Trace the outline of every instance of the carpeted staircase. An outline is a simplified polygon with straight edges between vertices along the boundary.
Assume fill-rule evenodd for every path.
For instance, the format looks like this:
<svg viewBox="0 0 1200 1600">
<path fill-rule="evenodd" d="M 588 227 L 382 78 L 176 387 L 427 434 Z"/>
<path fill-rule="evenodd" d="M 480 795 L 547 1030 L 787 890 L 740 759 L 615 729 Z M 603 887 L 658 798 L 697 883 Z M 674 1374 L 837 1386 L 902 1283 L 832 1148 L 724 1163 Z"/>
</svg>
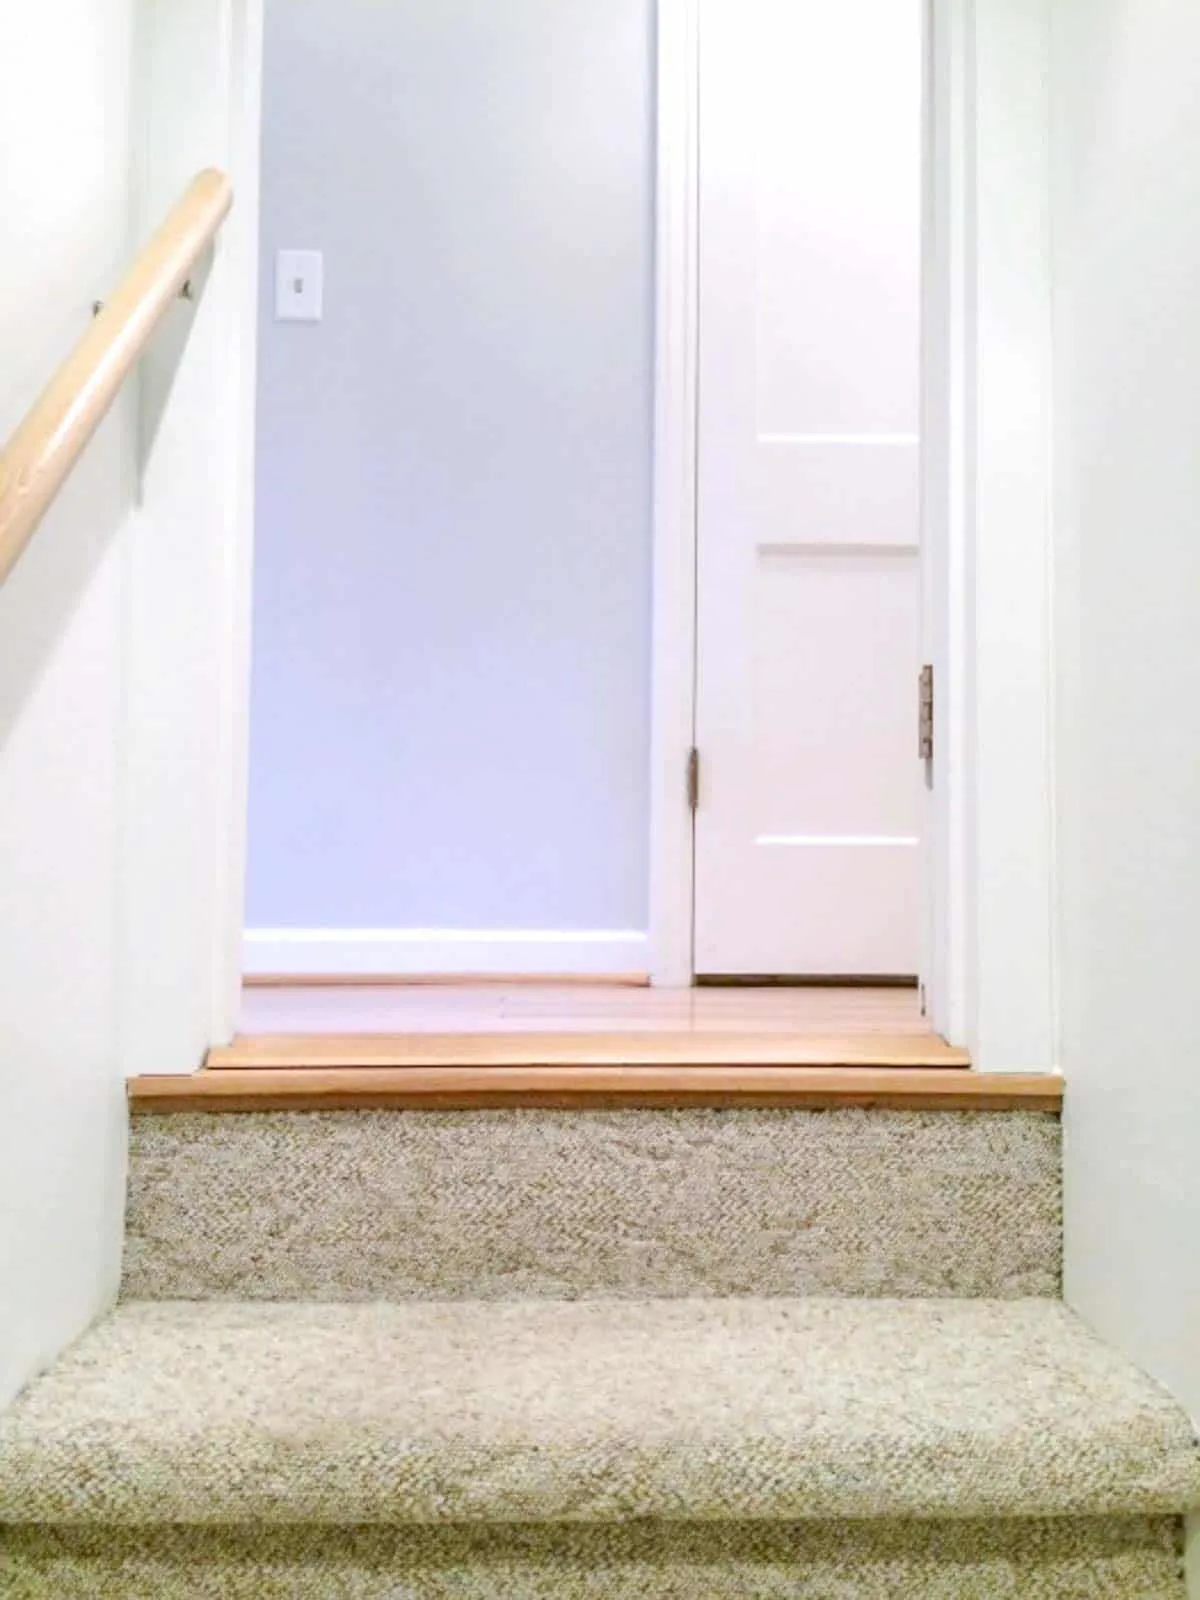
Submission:
<svg viewBox="0 0 1200 1600">
<path fill-rule="evenodd" d="M 776 1110 L 378 1112 L 142 1115 L 134 1119 L 123 1302 L 0 1417 L 0 1595 L 68 1600 L 286 1600 L 724 1600 L 728 1597 L 927 1600 L 1182 1600 L 1181 1511 L 1200 1500 L 1200 1457 L 1187 1418 L 1164 1392 L 1100 1342 L 1060 1304 L 1060 1130 L 1048 1113 Z"/>
</svg>

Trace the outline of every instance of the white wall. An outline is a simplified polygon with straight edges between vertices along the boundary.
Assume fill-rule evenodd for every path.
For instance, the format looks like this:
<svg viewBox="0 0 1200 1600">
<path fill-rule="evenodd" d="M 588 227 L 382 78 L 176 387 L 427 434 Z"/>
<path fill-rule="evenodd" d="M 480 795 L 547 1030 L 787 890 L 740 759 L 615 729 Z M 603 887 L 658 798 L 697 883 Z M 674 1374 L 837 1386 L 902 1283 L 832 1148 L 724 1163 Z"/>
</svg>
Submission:
<svg viewBox="0 0 1200 1600">
<path fill-rule="evenodd" d="M 248 919 L 250 927 L 638 930 L 646 928 L 652 375 L 653 6 L 650 0 L 395 0 L 268 0 L 265 48 L 259 436 Z M 325 251 L 325 317 L 320 327 L 274 323 L 271 307 L 274 251 L 284 245 Z"/>
<path fill-rule="evenodd" d="M 989 1071 L 1052 1070 L 1057 1066 L 1054 1003 L 1053 795 L 1049 706 L 1053 692 L 1049 575 L 1051 560 L 1051 402 L 1048 0 L 932 0 L 928 84 L 922 526 L 926 658 L 935 667 L 935 754 L 927 815 L 927 869 L 934 887 L 925 966 L 934 1026 L 971 1050 L 974 1065 Z"/>
<path fill-rule="evenodd" d="M 90 1319 L 116 1288 L 123 1207 L 125 1115 L 118 1040 L 117 902 L 122 691 L 122 542 L 133 479 L 133 409 L 127 396 L 94 439 L 80 468 L 0 594 L 0 899 L 3 933 L 0 978 L 0 1405 Z M 0 438 L 7 435 L 90 319 L 92 300 L 103 294 L 123 262 L 128 243 L 133 0 L 46 0 L 41 5 L 0 7 L 0 58 L 8 67 L 0 112 Z"/>
<path fill-rule="evenodd" d="M 227 1036 L 234 1014 L 240 906 L 241 749 L 245 718 L 241 601 L 247 594 L 256 232 L 228 224 L 197 303 L 176 307 L 0 594 L 0 1317 L 0 1405 L 100 1311 L 117 1290 L 123 1224 L 127 1071 L 192 1071 L 210 1042 Z M 197 168 L 213 163 L 231 169 L 246 217 L 253 220 L 256 124 L 252 102 L 258 15 L 254 0 L 48 0 L 36 7 L 0 7 L 0 60 L 13 64 L 0 109 L 0 439 L 19 420 L 127 264 L 133 245 L 157 223 Z"/>
<path fill-rule="evenodd" d="M 1049 443 L 1051 420 L 1049 117 L 1047 0 L 975 0 L 964 7 L 973 20 L 971 80 L 975 98 L 973 196 L 974 277 L 970 292 L 974 337 L 968 470 L 974 499 L 969 621 L 973 642 L 968 694 L 974 792 L 968 829 L 973 869 L 973 917 L 967 941 L 973 1023 L 969 1034 L 975 1065 L 990 1070 L 1053 1070 L 1055 1059 L 1051 749 L 1052 648 L 1048 579 L 1053 544 Z"/>
<path fill-rule="evenodd" d="M 139 495 L 128 539 L 126 776 L 122 922 L 123 1060 L 128 1073 L 194 1071 L 210 1044 L 230 1037 L 239 1001 L 243 882 L 257 267 L 258 100 L 262 0 L 137 0 L 135 217 L 140 235 L 152 231 L 199 169 L 217 165 L 231 176 L 235 202 L 212 253 L 195 273 L 196 298 L 173 308 L 139 367 Z"/>
<path fill-rule="evenodd" d="M 1200 1420 L 1200 436 L 1200 12 L 1193 0 L 1060 0 L 1055 8 L 1054 73 L 1058 720 L 1061 885 L 1062 1057 L 1068 1083 L 1065 1124 L 1067 1295 L 1080 1312 L 1171 1388 Z"/>
</svg>

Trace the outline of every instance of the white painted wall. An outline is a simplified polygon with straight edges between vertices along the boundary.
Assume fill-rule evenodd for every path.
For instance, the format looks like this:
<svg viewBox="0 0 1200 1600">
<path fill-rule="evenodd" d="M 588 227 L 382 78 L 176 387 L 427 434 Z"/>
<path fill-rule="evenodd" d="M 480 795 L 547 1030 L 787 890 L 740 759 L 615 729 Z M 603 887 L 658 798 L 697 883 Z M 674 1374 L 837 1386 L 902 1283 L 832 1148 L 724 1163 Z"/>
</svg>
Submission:
<svg viewBox="0 0 1200 1600">
<path fill-rule="evenodd" d="M 1200 762 L 1200 86 L 1200 12 L 1191 0 L 1059 0 L 1053 38 L 1058 670 L 1057 741 L 1061 871 L 1062 1057 L 1066 1075 L 1066 1291 L 1071 1304 L 1159 1379 L 1200 1419 Z"/>
<path fill-rule="evenodd" d="M 0 438 L 19 420 L 146 234 L 200 166 L 230 169 L 242 208 L 226 229 L 196 305 L 177 307 L 0 594 L 0 896 L 4 934 L 0 994 L 0 1404 L 86 1326 L 117 1290 L 123 1217 L 127 1071 L 192 1071 L 210 1042 L 228 1035 L 235 1012 L 241 907 L 239 837 L 244 811 L 245 648 L 256 257 L 256 0 L 46 0 L 45 5 L 0 8 L 0 60 L 14 64 L 0 108 Z"/>
<path fill-rule="evenodd" d="M 177 305 L 141 365 L 139 380 L 139 500 L 129 539 L 127 619 L 127 764 L 121 948 L 124 1019 L 123 1060 L 128 1073 L 193 1071 L 210 1044 L 230 1037 L 240 995 L 251 541 L 252 531 L 261 0 L 137 0 L 135 217 L 141 234 L 153 228 L 197 170 L 216 165 L 231 175 L 235 201 L 213 253 L 197 273 L 197 299 Z"/>
<path fill-rule="evenodd" d="M 1052 754 L 1049 709 L 1053 693 L 1051 615 L 1049 40 L 1047 0 L 932 0 L 928 85 L 923 504 L 926 656 L 935 666 L 935 755 L 927 816 L 927 869 L 935 889 L 925 967 L 934 1026 L 970 1049 L 976 1066 L 991 1071 L 1051 1070 L 1056 1066 Z"/>
<path fill-rule="evenodd" d="M 647 860 L 653 263 L 653 6 L 649 0 L 396 0 L 270 0 L 266 8 L 258 483 L 248 918 L 252 929 L 646 930 Z M 273 252 L 291 245 L 325 251 L 325 320 L 317 327 L 272 321 Z M 623 950 L 621 967 L 644 965 L 644 950 Z M 408 960 L 399 943 L 383 964 Z M 331 946 L 317 964 L 341 961 Z"/>
<path fill-rule="evenodd" d="M 1047 0 L 978 0 L 966 8 L 973 18 L 974 168 L 973 388 L 970 457 L 975 512 L 969 619 L 974 645 L 969 690 L 973 785 L 971 822 L 974 914 L 967 945 L 972 970 L 973 1060 L 984 1070 L 1052 1070 L 1057 1064 L 1054 1030 L 1053 845 L 1051 754 L 1052 640 L 1048 580 L 1051 557 L 1051 417 L 1049 117 Z"/>
<path fill-rule="evenodd" d="M 84 1327 L 116 1289 L 123 1208 L 125 1117 L 118 1037 L 117 902 L 121 781 L 123 541 L 133 486 L 134 412 L 128 396 L 110 417 L 0 595 L 0 903 L 4 933 L 0 983 L 0 1404 Z M 133 0 L 48 0 L 41 5 L 0 7 L 0 59 L 8 65 L 0 112 L 0 438 L 7 435 L 90 319 L 91 307 L 123 265 L 128 243 Z"/>
</svg>

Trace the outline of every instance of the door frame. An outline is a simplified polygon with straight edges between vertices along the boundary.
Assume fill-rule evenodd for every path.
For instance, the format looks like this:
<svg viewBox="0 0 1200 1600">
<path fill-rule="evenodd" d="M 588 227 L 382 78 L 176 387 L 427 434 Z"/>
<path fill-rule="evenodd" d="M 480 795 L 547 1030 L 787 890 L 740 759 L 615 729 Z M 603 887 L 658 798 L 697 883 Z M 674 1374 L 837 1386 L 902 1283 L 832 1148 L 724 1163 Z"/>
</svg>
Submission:
<svg viewBox="0 0 1200 1600">
<path fill-rule="evenodd" d="M 1057 1062 L 1055 987 L 1050 389 L 1049 0 L 923 0 L 926 18 L 922 412 L 922 641 L 936 681 L 936 756 L 927 773 L 922 985 L 930 1024 L 991 1070 L 1046 1070 Z M 687 759 L 695 731 L 699 180 L 698 130 L 700 0 L 659 0 L 653 610 L 649 942 L 651 980 L 660 986 L 687 986 L 694 978 L 694 828 L 686 790 Z"/>
<path fill-rule="evenodd" d="M 1049 0 L 927 0 L 929 47 L 925 414 L 926 642 L 937 676 L 939 758 L 931 801 L 927 982 L 930 1020 L 988 1070 L 1053 1069 L 1057 1060 L 1055 977 L 1050 389 Z M 203 656 L 170 687 L 171 726 L 213 729 L 203 806 L 166 772 L 154 792 L 161 849 L 143 848 L 144 818 L 130 832 L 129 871 L 149 885 L 168 883 L 170 904 L 159 917 L 151 897 L 125 933 L 129 970 L 165 965 L 210 1021 L 181 1034 L 170 1007 L 138 985 L 125 1013 L 139 1048 L 126 1054 L 130 1068 L 152 1058 L 158 1071 L 193 1071 L 199 1044 L 224 1041 L 236 1023 L 244 874 L 254 379 L 263 0 L 186 0 L 191 28 L 212 41 L 222 65 L 202 111 L 183 125 L 169 72 L 192 70 L 194 34 L 180 27 L 170 61 L 146 64 L 156 87 L 151 145 L 195 167 L 211 162 L 231 169 L 235 190 L 234 228 L 219 253 L 204 344 L 210 373 L 200 396 L 180 395 L 172 431 L 181 448 L 203 453 L 212 439 L 213 395 L 221 396 L 221 451 L 196 464 L 214 499 L 208 526 L 221 548 L 188 592 L 188 615 L 213 617 Z M 696 125 L 699 0 L 659 0 L 659 98 L 650 915 L 652 975 L 661 984 L 690 983 L 692 870 L 684 769 L 692 739 L 695 659 Z M 166 836 L 181 826 L 195 839 L 196 870 L 184 882 L 162 870 L 180 852 Z M 198 962 L 195 942 L 163 954 L 163 929 L 188 922 L 203 928 L 207 959 Z M 160 709 L 136 713 L 132 732 L 153 750 L 165 724 Z M 175 516 L 188 479 L 160 478 L 164 519 Z"/>
<path fill-rule="evenodd" d="M 699 156 L 699 0 L 658 0 L 653 503 L 653 576 L 649 891 L 649 966 L 651 982 L 660 987 L 690 987 L 694 977 L 694 822 L 687 791 L 688 756 L 695 739 L 696 684 Z"/>
</svg>

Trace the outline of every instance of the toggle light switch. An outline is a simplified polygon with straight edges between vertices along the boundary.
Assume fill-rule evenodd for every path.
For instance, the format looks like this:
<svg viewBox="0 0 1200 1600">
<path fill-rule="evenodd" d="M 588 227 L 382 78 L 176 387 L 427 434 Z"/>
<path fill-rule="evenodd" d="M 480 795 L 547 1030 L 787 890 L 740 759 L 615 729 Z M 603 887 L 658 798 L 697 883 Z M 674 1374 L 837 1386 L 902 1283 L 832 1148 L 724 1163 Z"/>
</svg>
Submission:
<svg viewBox="0 0 1200 1600">
<path fill-rule="evenodd" d="M 276 257 L 275 317 L 280 321 L 320 322 L 323 314 L 323 253 L 317 250 L 280 249 Z"/>
</svg>

